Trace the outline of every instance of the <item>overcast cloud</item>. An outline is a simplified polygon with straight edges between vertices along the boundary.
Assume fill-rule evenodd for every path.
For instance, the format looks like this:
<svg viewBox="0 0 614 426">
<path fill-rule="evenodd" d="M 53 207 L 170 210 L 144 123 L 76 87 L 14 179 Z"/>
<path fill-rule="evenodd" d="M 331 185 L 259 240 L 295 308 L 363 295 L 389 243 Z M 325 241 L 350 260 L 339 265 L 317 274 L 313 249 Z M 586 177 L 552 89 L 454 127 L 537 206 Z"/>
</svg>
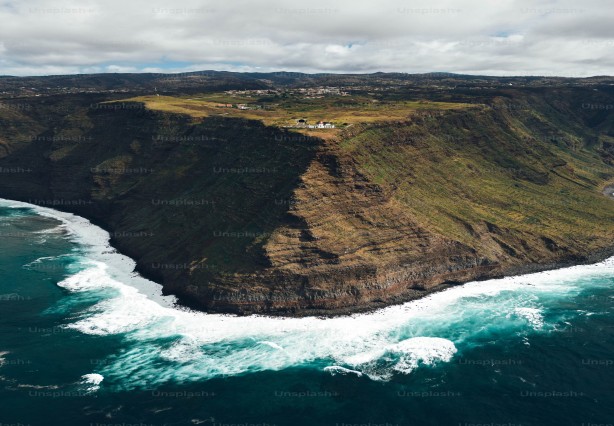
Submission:
<svg viewBox="0 0 614 426">
<path fill-rule="evenodd" d="M 448 0 L 410 1 L 384 0 L 364 2 L 340 0 L 298 2 L 294 0 L 228 0 L 224 1 L 98 0 L 65 1 L 45 0 L 0 0 L 0 75 L 32 75 L 110 72 L 179 72 L 211 69 L 239 71 L 366 72 L 389 71 L 416 73 L 437 71 L 498 75 L 549 75 L 582 76 L 614 74 L 614 8 L 609 0 L 566 1 L 492 0 Z"/>
</svg>

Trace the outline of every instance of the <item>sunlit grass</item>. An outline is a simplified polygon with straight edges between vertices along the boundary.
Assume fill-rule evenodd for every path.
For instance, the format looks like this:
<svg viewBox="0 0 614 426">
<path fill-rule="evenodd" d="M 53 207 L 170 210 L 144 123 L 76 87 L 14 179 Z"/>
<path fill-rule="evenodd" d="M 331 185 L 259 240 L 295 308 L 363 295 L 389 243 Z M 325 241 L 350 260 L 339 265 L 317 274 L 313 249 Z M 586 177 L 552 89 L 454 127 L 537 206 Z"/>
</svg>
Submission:
<svg viewBox="0 0 614 426">
<path fill-rule="evenodd" d="M 188 115 L 197 119 L 213 116 L 222 116 L 258 120 L 267 125 L 280 126 L 294 126 L 297 119 L 306 119 L 311 125 L 321 121 L 332 122 L 338 128 L 353 124 L 405 120 L 416 111 L 462 109 L 476 106 L 471 104 L 424 101 L 374 102 L 368 98 L 357 98 L 335 97 L 316 99 L 306 99 L 296 98 L 267 102 L 258 102 L 258 98 L 235 97 L 225 94 L 212 94 L 191 97 L 143 96 L 121 100 L 121 102 L 142 102 L 148 109 Z M 246 104 L 252 109 L 227 108 L 226 104 Z"/>
</svg>

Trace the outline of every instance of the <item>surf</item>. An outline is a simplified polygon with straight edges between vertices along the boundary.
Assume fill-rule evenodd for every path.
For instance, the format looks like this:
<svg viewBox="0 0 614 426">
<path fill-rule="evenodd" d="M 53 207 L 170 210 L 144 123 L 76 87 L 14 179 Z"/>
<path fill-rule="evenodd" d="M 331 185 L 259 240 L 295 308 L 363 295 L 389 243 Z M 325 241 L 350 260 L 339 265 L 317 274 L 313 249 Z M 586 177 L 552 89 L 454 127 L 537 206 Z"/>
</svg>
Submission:
<svg viewBox="0 0 614 426">
<path fill-rule="evenodd" d="M 571 267 L 558 270 L 465 284 L 406 303 L 363 314 L 331 318 L 286 318 L 259 316 L 242 317 L 198 312 L 179 306 L 174 296 L 163 296 L 161 286 L 136 274 L 134 261 L 110 247 L 108 233 L 81 217 L 51 209 L 3 199 L 0 204 L 17 209 L 30 209 L 37 214 L 60 220 L 67 236 L 80 245 L 80 250 L 72 264 L 73 273 L 56 284 L 66 291 L 68 298 L 83 295 L 96 300 L 90 306 L 76 312 L 64 327 L 92 336 L 119 336 L 125 341 L 125 349 L 101 363 L 91 377 L 104 378 L 95 387 L 113 386 L 123 389 L 146 388 L 172 382 L 181 383 L 297 367 L 314 368 L 331 375 L 350 374 L 378 381 L 387 381 L 398 375 L 408 375 L 420 368 L 430 368 L 451 362 L 466 351 L 500 338 L 517 338 L 529 343 L 531 335 L 557 332 L 573 316 L 587 313 L 549 309 L 559 301 L 576 297 L 602 282 L 599 278 L 614 276 L 614 257 L 596 264 Z"/>
</svg>

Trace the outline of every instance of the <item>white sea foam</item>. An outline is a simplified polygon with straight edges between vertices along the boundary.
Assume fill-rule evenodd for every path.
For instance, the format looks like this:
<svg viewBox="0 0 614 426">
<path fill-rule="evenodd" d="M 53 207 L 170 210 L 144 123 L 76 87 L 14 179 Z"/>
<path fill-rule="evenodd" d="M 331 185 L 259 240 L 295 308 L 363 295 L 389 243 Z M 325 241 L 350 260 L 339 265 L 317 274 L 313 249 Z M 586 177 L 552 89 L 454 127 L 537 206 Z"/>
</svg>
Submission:
<svg viewBox="0 0 614 426">
<path fill-rule="evenodd" d="M 518 316 L 527 320 L 530 325 L 535 329 L 541 329 L 544 325 L 544 321 L 543 316 L 539 308 L 524 307 L 519 307 L 514 309 L 514 313 Z"/>
<path fill-rule="evenodd" d="M 412 371 L 421 364 L 428 365 L 433 365 L 439 362 L 449 362 L 457 351 L 454 343 L 447 339 L 431 337 L 416 337 L 402 341 L 389 347 L 389 351 L 400 354 L 400 358 L 394 370 L 407 374 Z"/>
<path fill-rule="evenodd" d="M 55 390 L 56 389 L 60 389 L 60 385 L 42 385 L 22 384 L 18 384 L 17 386 L 18 388 L 29 389 L 41 390 L 42 389 L 51 389 Z"/>
<path fill-rule="evenodd" d="M 50 256 L 40 257 L 31 262 L 28 263 L 21 266 L 25 269 L 34 269 L 38 267 L 37 265 L 43 264 L 46 261 L 52 261 L 72 256 L 71 254 L 65 254 L 61 255 L 55 256 Z"/>
<path fill-rule="evenodd" d="M 175 306 L 176 298 L 172 296 L 163 296 L 159 285 L 138 275 L 134 271 L 136 264 L 132 259 L 119 253 L 110 246 L 108 232 L 92 224 L 86 219 L 76 215 L 22 202 L 0 199 L 0 205 L 17 209 L 32 209 L 39 215 L 61 221 L 60 227 L 75 241 L 83 246 L 89 259 L 103 263 L 107 267 L 106 274 L 138 290 L 141 294 L 145 295 L 159 304 L 169 307 Z"/>
<path fill-rule="evenodd" d="M 200 355 L 198 342 L 194 339 L 187 338 L 183 338 L 175 343 L 169 348 L 162 351 L 160 355 L 162 359 L 167 359 L 165 360 L 181 363 L 185 363 L 198 360 Z"/>
<path fill-rule="evenodd" d="M 118 354 L 98 372 L 125 388 L 154 386 L 171 381 L 187 381 L 266 370 L 277 370 L 318 361 L 331 364 L 325 370 L 333 374 L 353 372 L 384 381 L 396 374 L 407 374 L 419 367 L 450 361 L 460 346 L 470 347 L 483 336 L 493 340 L 505 327 L 518 327 L 519 337 L 528 344 L 530 333 L 539 333 L 547 326 L 542 311 L 544 301 L 578 295 L 593 277 L 613 276 L 614 258 L 593 265 L 579 266 L 515 277 L 470 283 L 433 294 L 422 299 L 364 314 L 332 318 L 277 318 L 258 316 L 242 317 L 196 312 L 176 307 L 174 297 L 162 296 L 160 286 L 135 274 L 133 261 L 108 246 L 109 234 L 82 218 L 45 208 L 10 201 L 3 203 L 20 207 L 31 207 L 39 213 L 63 221 L 70 236 L 86 248 L 79 271 L 58 284 L 76 294 L 101 292 L 100 301 L 78 316 L 69 326 L 87 334 L 100 335 L 124 335 L 127 349 Z"/>
<path fill-rule="evenodd" d="M 66 227 L 63 223 L 52 228 L 49 228 L 38 231 L 35 231 L 32 233 L 37 234 L 62 234 L 66 233 Z"/>
<path fill-rule="evenodd" d="M 278 350 L 284 350 L 284 348 L 277 344 L 273 342 L 265 341 L 261 341 L 260 344 L 268 346 L 271 348 Z"/>
<path fill-rule="evenodd" d="M 405 374 L 409 374 L 421 365 L 431 366 L 439 362 L 449 362 L 457 351 L 457 349 L 452 341 L 443 338 L 433 337 L 414 337 L 395 343 L 389 344 L 383 348 L 351 356 L 345 359 L 345 364 L 349 365 L 356 370 L 362 372 L 372 379 L 377 380 L 389 380 L 395 372 Z"/>
<path fill-rule="evenodd" d="M 94 373 L 89 374 L 81 376 L 81 384 L 85 386 L 86 391 L 90 392 L 94 392 L 99 390 L 100 386 L 104 379 L 102 375 Z"/>
<path fill-rule="evenodd" d="M 339 366 L 328 366 L 323 369 L 328 372 L 333 376 L 338 374 L 345 375 L 349 374 L 353 374 L 359 377 L 363 375 L 361 372 L 343 367 Z"/>
</svg>

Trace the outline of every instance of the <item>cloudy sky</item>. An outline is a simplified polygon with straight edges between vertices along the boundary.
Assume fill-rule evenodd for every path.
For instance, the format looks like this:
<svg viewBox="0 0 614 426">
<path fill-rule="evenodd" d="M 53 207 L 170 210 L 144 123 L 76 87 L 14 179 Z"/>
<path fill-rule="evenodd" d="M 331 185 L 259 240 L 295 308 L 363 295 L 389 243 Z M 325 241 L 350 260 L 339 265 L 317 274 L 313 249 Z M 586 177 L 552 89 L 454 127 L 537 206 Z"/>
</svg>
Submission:
<svg viewBox="0 0 614 426">
<path fill-rule="evenodd" d="M 200 0 L 0 0 L 0 75 L 35 75 L 110 72 L 180 72 L 210 69 L 240 71 L 364 72 L 391 71 L 415 73 L 439 71 L 475 74 L 506 75 L 549 75 L 582 76 L 614 74 L 614 9 L 610 0 L 552 1 L 518 0 L 383 0 L 363 2 L 352 0 Z"/>
</svg>

